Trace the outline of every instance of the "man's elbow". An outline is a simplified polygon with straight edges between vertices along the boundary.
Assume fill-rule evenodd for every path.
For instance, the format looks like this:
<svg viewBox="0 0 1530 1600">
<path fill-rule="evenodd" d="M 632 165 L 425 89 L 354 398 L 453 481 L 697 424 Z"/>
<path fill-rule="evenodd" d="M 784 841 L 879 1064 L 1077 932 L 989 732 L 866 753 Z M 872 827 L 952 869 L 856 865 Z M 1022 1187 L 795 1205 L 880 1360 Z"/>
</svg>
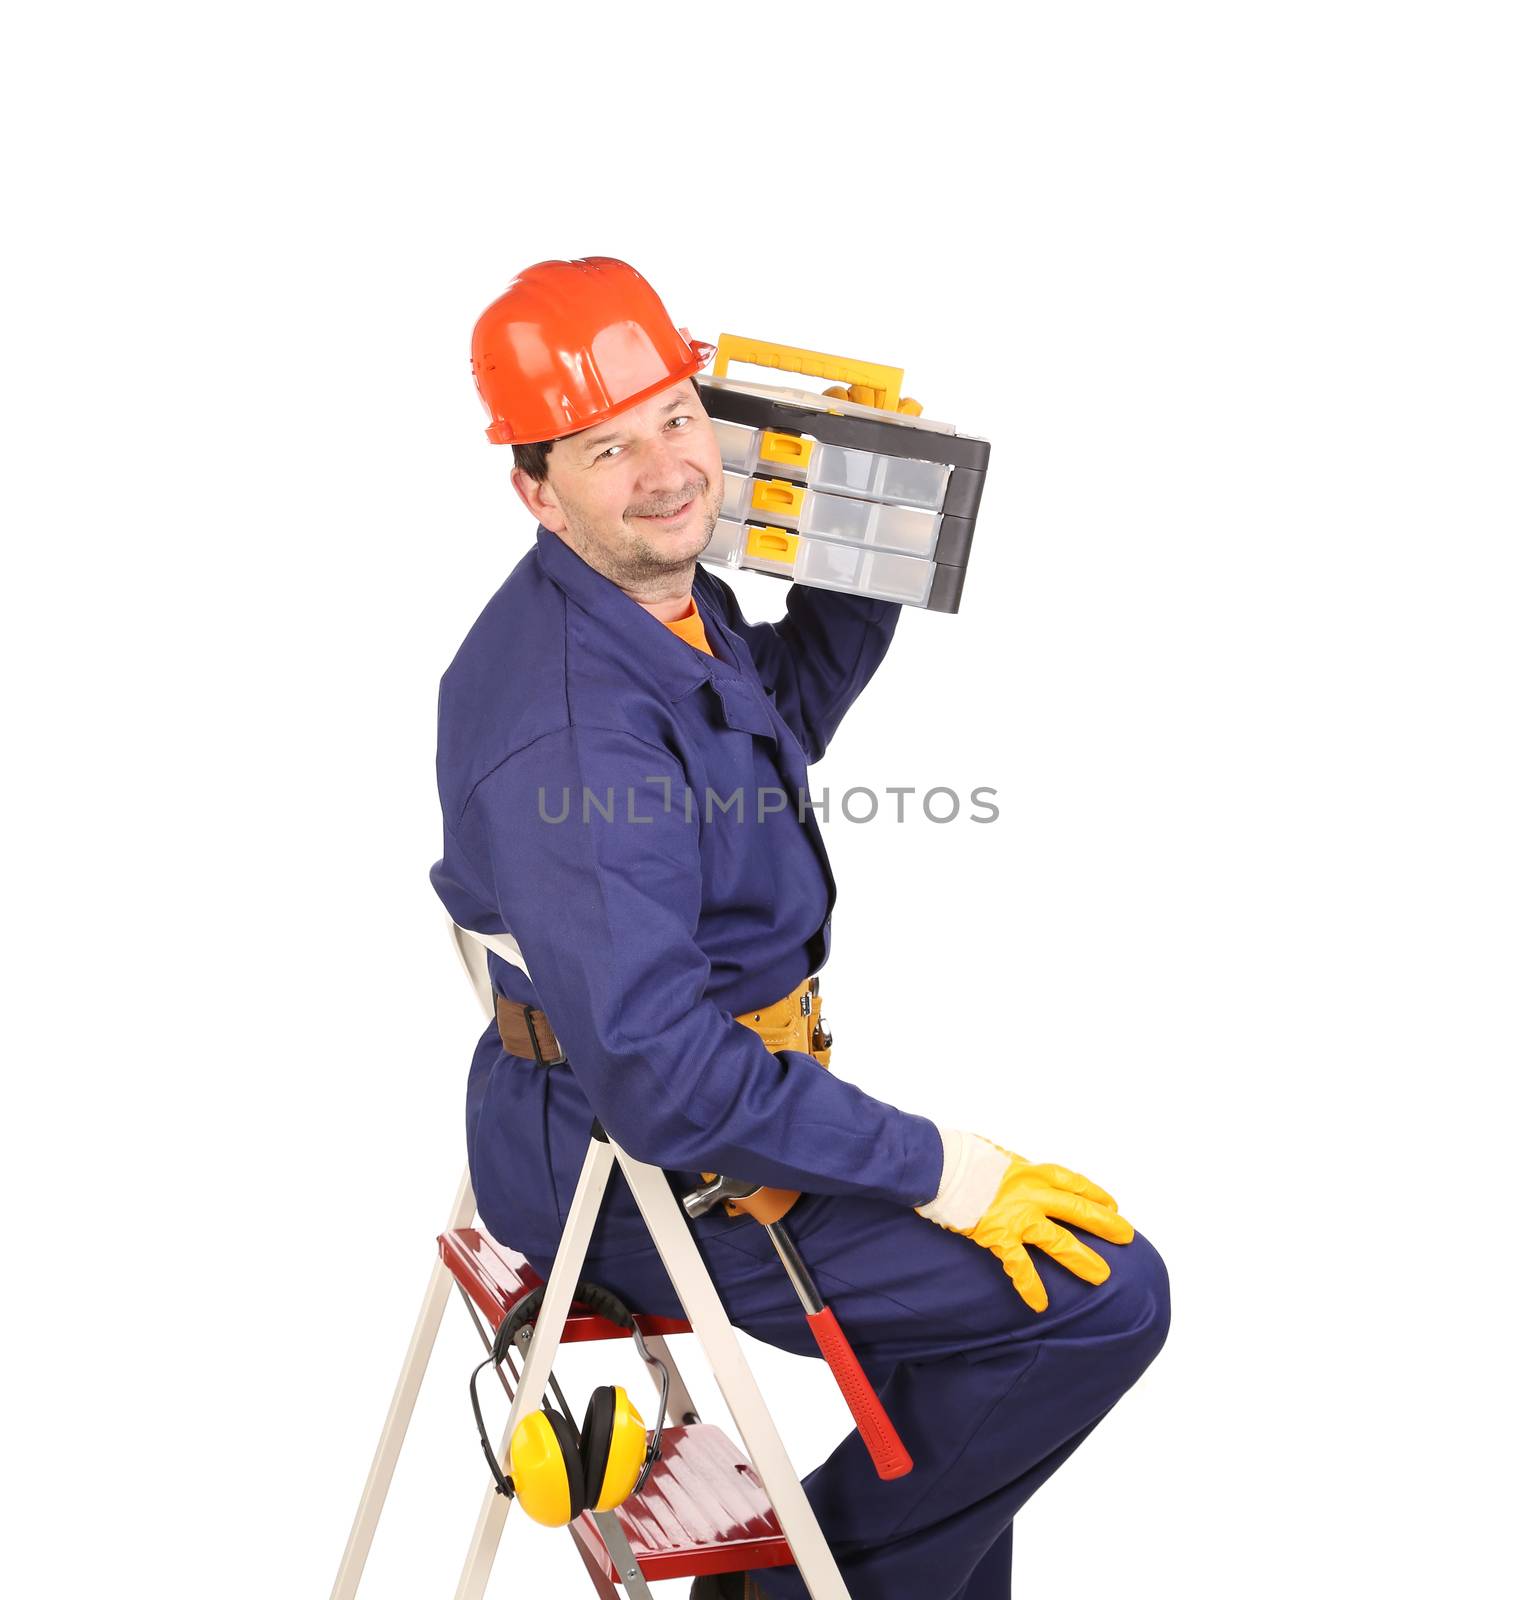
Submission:
<svg viewBox="0 0 1530 1600">
<path fill-rule="evenodd" d="M 633 1106 L 611 1109 L 611 1115 L 598 1117 L 603 1129 L 625 1154 L 637 1161 L 664 1169 L 691 1172 L 710 1170 L 705 1157 L 712 1144 L 694 1125 L 653 1117 L 650 1110 Z"/>
</svg>

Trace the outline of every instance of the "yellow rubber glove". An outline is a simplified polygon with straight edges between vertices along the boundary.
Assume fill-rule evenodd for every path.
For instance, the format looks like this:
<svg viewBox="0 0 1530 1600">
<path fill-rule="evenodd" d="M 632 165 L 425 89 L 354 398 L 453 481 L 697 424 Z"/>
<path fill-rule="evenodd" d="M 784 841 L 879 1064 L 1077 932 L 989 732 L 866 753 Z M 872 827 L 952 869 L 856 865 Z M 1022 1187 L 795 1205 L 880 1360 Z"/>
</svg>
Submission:
<svg viewBox="0 0 1530 1600">
<path fill-rule="evenodd" d="M 1096 1286 L 1109 1278 L 1109 1263 L 1052 1219 L 1058 1219 L 1118 1245 L 1130 1243 L 1135 1234 L 1131 1224 L 1119 1215 L 1113 1197 L 1086 1178 L 1056 1164 L 1033 1164 L 979 1136 L 940 1129 L 946 1156 L 938 1195 L 915 1210 L 938 1225 L 969 1238 L 996 1255 L 1024 1302 L 1039 1314 L 1048 1305 L 1047 1293 L 1026 1246 L 1036 1246 L 1077 1276 Z"/>
<path fill-rule="evenodd" d="M 869 406 L 875 405 L 875 391 L 868 385 L 853 384 L 847 388 L 842 385 L 835 385 L 823 391 L 824 397 L 848 400 L 854 403 Z M 923 406 L 911 397 L 905 396 L 899 400 L 897 411 L 902 414 L 917 416 L 922 414 Z"/>
</svg>

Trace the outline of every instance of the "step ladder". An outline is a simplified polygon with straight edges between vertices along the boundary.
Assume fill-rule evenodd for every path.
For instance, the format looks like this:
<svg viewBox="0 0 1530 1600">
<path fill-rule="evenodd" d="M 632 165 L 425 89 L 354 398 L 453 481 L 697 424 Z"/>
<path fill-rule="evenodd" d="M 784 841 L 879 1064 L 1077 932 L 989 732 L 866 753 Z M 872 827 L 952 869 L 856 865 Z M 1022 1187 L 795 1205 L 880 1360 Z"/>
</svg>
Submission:
<svg viewBox="0 0 1530 1600">
<path fill-rule="evenodd" d="M 592 1136 L 538 1315 L 518 1336 L 522 1370 L 498 1373 L 513 1406 L 499 1449 L 502 1461 L 520 1416 L 542 1404 L 558 1343 L 630 1337 L 623 1329 L 572 1303 L 607 1183 L 619 1165 L 685 1312 L 685 1321 L 638 1316 L 648 1347 L 669 1373 L 668 1415 L 660 1420 L 663 1452 L 643 1488 L 611 1512 L 583 1514 L 569 1529 L 584 1569 L 602 1600 L 652 1600 L 649 1582 L 795 1563 L 813 1600 L 849 1600 L 849 1595 L 782 1443 L 689 1227 L 661 1169 L 635 1160 L 598 1128 Z M 472 1226 L 477 1206 L 466 1170 L 459 1185 L 345 1549 L 330 1600 L 354 1600 L 445 1308 L 455 1285 L 486 1345 L 511 1306 L 542 1281 L 525 1260 Z M 696 1335 L 748 1455 L 721 1429 L 701 1421 L 667 1341 L 685 1332 Z M 505 1524 L 510 1502 L 488 1485 L 456 1590 L 454 1600 L 482 1600 Z M 451 923 L 455 949 L 489 1019 L 494 1013 L 485 949 L 527 972 L 525 958 L 512 937 L 472 933 Z"/>
</svg>

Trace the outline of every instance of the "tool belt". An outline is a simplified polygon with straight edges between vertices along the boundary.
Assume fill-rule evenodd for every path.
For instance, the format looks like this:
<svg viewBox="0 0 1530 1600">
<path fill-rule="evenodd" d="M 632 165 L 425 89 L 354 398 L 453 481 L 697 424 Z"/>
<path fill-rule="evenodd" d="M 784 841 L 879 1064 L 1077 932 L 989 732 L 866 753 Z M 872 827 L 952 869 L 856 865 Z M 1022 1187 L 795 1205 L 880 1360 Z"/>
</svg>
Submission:
<svg viewBox="0 0 1530 1600">
<path fill-rule="evenodd" d="M 772 1053 L 787 1049 L 809 1054 L 827 1069 L 833 1040 L 822 1019 L 818 976 L 814 974 L 778 1002 L 734 1017 L 740 1023 L 756 1032 Z M 567 1060 L 544 1011 L 495 995 L 495 1013 L 502 1046 L 507 1053 L 548 1067 Z M 724 1203 L 730 1216 L 750 1215 L 764 1224 L 780 1220 L 797 1200 L 799 1191 L 762 1187 L 750 1195 Z M 717 1175 L 704 1172 L 703 1179 L 709 1182 Z"/>
<path fill-rule="evenodd" d="M 824 1067 L 828 1067 L 833 1039 L 822 1020 L 818 977 L 815 973 L 787 996 L 769 1006 L 739 1015 L 734 1019 L 757 1033 L 772 1053 L 785 1049 L 812 1054 Z"/>
</svg>

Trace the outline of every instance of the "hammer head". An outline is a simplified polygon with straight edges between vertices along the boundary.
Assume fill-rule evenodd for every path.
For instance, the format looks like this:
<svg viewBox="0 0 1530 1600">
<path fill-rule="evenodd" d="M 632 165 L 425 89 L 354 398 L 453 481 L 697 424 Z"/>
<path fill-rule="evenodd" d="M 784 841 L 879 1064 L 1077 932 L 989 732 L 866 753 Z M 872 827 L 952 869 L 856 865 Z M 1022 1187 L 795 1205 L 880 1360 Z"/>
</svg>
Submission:
<svg viewBox="0 0 1530 1600">
<path fill-rule="evenodd" d="M 703 1215 L 724 1201 L 747 1197 L 757 1192 L 760 1186 L 748 1181 L 718 1176 L 685 1196 L 682 1203 L 687 1216 L 694 1219 Z"/>
</svg>

